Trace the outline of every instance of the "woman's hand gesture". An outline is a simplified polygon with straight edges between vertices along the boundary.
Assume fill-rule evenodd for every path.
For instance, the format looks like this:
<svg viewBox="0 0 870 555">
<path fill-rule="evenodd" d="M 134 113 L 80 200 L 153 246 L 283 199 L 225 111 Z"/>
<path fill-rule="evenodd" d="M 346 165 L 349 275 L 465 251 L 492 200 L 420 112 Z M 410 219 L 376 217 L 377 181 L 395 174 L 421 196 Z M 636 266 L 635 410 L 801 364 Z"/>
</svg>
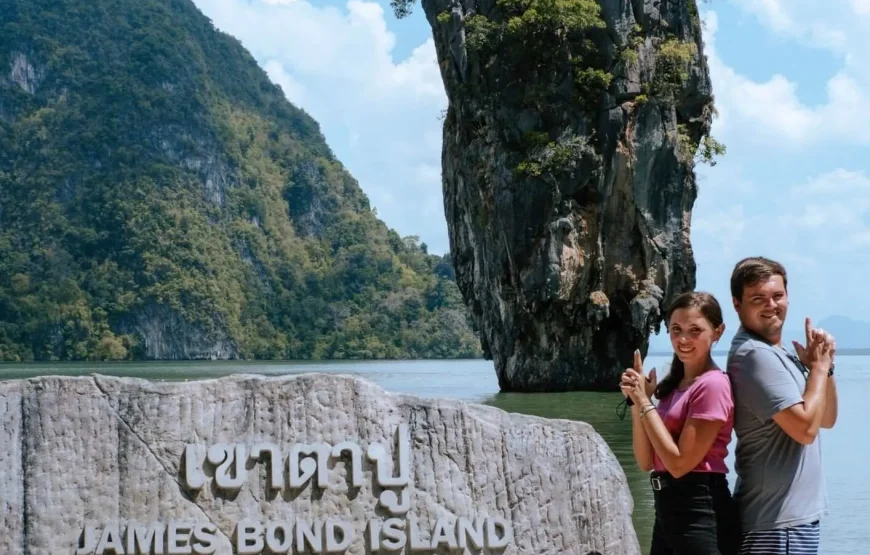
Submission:
<svg viewBox="0 0 870 555">
<path fill-rule="evenodd" d="M 650 403 L 649 399 L 654 393 L 657 383 L 656 372 L 655 368 L 651 369 L 649 379 L 644 376 L 643 366 L 639 350 L 635 350 L 634 355 L 634 364 L 633 368 L 627 368 L 621 377 L 620 388 L 623 393 L 633 401 L 635 405 L 640 406 Z"/>
</svg>

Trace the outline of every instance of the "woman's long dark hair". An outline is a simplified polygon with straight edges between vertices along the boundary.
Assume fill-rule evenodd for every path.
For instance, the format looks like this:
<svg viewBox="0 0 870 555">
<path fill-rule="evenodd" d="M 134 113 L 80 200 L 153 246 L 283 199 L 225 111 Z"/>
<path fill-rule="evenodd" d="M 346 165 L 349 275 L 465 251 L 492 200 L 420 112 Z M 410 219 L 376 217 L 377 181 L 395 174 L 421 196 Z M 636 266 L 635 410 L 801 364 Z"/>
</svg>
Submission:
<svg viewBox="0 0 870 555">
<path fill-rule="evenodd" d="M 667 332 L 670 337 L 670 318 L 677 309 L 697 308 L 706 319 L 715 330 L 724 323 L 720 305 L 714 296 L 705 292 L 688 292 L 680 295 L 674 299 L 667 310 L 666 316 Z M 674 391 L 685 376 L 684 365 L 675 352 L 668 375 L 656 386 L 655 395 L 660 400 L 668 396 Z"/>
</svg>

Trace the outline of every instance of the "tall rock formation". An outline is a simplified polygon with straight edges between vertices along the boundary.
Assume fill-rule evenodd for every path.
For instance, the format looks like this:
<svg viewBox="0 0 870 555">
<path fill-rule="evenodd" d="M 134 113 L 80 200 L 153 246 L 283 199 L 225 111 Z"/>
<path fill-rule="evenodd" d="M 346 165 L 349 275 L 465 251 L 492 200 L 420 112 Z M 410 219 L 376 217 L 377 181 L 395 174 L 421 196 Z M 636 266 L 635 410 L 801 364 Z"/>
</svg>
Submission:
<svg viewBox="0 0 870 555">
<path fill-rule="evenodd" d="M 443 131 L 443 180 L 445 208 L 458 284 L 480 328 L 485 353 L 493 358 L 503 390 L 613 389 L 636 348 L 646 352 L 650 330 L 658 331 L 664 307 L 673 296 L 694 287 L 696 269 L 689 237 L 691 210 L 698 193 L 693 169 L 696 157 L 709 160 L 723 149 L 709 134 L 714 105 L 695 0 L 423 0 L 422 5 L 431 25 L 449 104 Z M 399 17 L 407 14 L 414 0 L 393 2 Z"/>
</svg>

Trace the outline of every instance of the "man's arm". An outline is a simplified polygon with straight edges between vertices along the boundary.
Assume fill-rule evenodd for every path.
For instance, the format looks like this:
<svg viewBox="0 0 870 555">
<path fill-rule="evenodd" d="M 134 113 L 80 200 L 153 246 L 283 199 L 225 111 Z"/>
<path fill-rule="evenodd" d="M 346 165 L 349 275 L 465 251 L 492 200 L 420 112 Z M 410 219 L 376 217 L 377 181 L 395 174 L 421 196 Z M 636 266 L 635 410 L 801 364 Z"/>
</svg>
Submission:
<svg viewBox="0 0 870 555">
<path fill-rule="evenodd" d="M 832 394 L 828 392 L 833 386 L 830 382 L 829 371 L 832 366 L 836 343 L 830 335 L 812 327 L 810 317 L 805 322 L 806 339 L 807 343 L 805 347 L 793 340 L 793 344 L 802 363 L 809 367 L 809 375 L 803 397 L 803 404 L 791 408 L 773 417 L 778 425 L 795 440 L 803 444 L 809 444 L 813 442 L 823 424 L 833 425 L 836 415 L 836 407 L 830 407 L 828 401 Z M 837 402 L 834 397 L 832 405 Z"/>
<path fill-rule="evenodd" d="M 762 421 L 773 419 L 781 429 L 794 440 L 803 444 L 810 444 L 814 440 L 819 428 L 824 407 L 827 367 L 821 372 L 821 366 L 816 364 L 810 369 L 810 376 L 803 393 L 780 357 L 771 348 L 755 347 L 744 355 L 735 385 L 734 395 L 750 408 L 753 413 Z"/>
<path fill-rule="evenodd" d="M 791 406 L 773 415 L 773 421 L 794 440 L 805 445 L 811 444 L 817 436 L 825 411 L 827 383 L 828 379 L 827 370 L 820 365 L 814 365 L 810 367 L 809 377 L 801 402 Z"/>
<path fill-rule="evenodd" d="M 827 429 L 833 428 L 836 423 L 838 414 L 838 397 L 835 379 L 832 375 L 828 380 L 828 383 L 826 389 L 826 395 L 824 407 L 824 414 L 821 423 L 821 427 Z"/>
</svg>

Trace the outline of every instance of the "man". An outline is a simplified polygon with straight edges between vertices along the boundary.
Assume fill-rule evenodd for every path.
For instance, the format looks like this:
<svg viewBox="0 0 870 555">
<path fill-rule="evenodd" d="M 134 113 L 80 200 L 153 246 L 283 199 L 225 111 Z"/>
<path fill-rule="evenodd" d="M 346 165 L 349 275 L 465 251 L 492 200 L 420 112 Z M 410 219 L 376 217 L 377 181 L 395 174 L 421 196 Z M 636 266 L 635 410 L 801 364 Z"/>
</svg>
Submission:
<svg viewBox="0 0 870 555">
<path fill-rule="evenodd" d="M 782 347 L 782 332 L 788 309 L 787 274 L 782 264 L 762 257 L 742 259 L 734 268 L 730 284 L 733 304 L 741 323 L 728 355 L 727 369 L 735 399 L 735 470 L 737 474 L 734 496 L 740 510 L 743 536 L 740 554 L 817 554 L 819 545 L 820 519 L 828 513 L 827 495 L 822 470 L 819 428 L 832 428 L 837 419 L 837 395 L 833 372 L 834 340 L 824 330 L 812 328 L 809 318 L 805 321 L 806 347 L 794 342 L 797 358 Z"/>
</svg>

